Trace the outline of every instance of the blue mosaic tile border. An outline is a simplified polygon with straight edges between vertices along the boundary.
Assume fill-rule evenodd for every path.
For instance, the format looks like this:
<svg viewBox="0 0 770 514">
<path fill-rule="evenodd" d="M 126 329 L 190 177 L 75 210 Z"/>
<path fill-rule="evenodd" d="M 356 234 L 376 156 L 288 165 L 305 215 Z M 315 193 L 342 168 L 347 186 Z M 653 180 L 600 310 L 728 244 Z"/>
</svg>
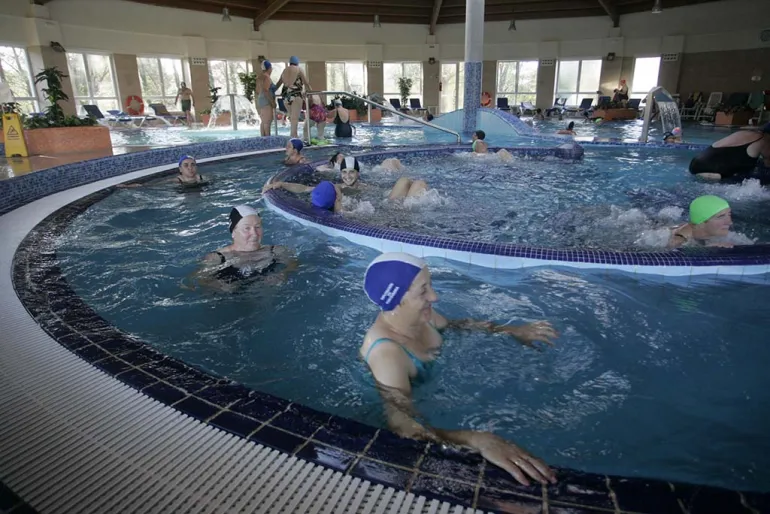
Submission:
<svg viewBox="0 0 770 514">
<path fill-rule="evenodd" d="M 477 113 L 481 109 L 479 102 L 482 92 L 482 84 L 483 62 L 479 61 L 475 62 L 464 62 L 464 97 L 463 122 L 463 132 L 468 133 L 473 132 L 477 127 Z"/>
<path fill-rule="evenodd" d="M 558 249 L 503 243 L 481 242 L 439 237 L 368 225 L 348 218 L 312 208 L 307 202 L 283 190 L 271 190 L 266 193 L 267 200 L 280 210 L 307 221 L 345 232 L 406 244 L 485 255 L 540 260 L 545 265 L 557 265 L 561 263 L 587 263 L 603 265 L 610 268 L 647 266 L 656 267 L 690 267 L 763 266 L 770 265 L 770 245 L 764 244 L 730 248 L 689 248 L 652 252 L 628 252 L 604 250 L 574 249 Z M 379 162 L 386 157 L 401 156 L 412 156 L 416 154 L 434 152 L 441 154 L 459 151 L 469 151 L 468 147 L 446 146 L 436 150 L 428 148 L 371 153 L 358 156 L 362 163 Z M 314 172 L 314 165 L 302 165 L 282 171 L 275 176 L 275 180 L 290 181 Z M 522 148 L 525 155 L 532 151 L 534 156 L 543 149 Z"/>
<path fill-rule="evenodd" d="M 479 455 L 463 450 L 402 438 L 389 431 L 328 414 L 254 390 L 157 352 L 151 346 L 111 326 L 74 292 L 63 275 L 57 261 L 55 241 L 77 215 L 112 192 L 112 188 L 88 196 L 53 213 L 30 232 L 18 248 L 12 266 L 12 279 L 15 291 L 30 314 L 51 337 L 89 363 L 140 392 L 191 417 L 238 436 L 355 477 L 433 499 L 451 501 L 463 506 L 501 513 L 520 512 L 647 514 L 707 514 L 711 513 L 752 514 L 765 511 L 770 504 L 770 493 L 755 493 L 645 479 L 599 475 L 566 469 L 557 470 L 559 484 L 524 486 L 515 483 L 506 472 L 483 461 Z M 18 506 L 18 496 L 0 491 L 0 503 L 7 497 Z"/>
<path fill-rule="evenodd" d="M 394 158 L 405 159 L 417 156 L 444 156 L 455 153 L 468 153 L 472 151 L 471 144 L 459 145 L 437 145 L 388 149 L 372 152 L 370 148 L 357 147 L 365 153 L 353 153 L 362 164 L 372 166 L 379 164 L 384 158 Z M 527 147 L 523 146 L 513 147 L 505 147 L 505 149 L 515 156 L 536 159 L 551 157 L 567 160 L 580 160 L 584 154 L 584 149 L 575 142 L 565 142 L 561 145 L 552 147 Z M 329 162 L 325 160 L 311 163 L 310 167 L 315 168 Z M 497 151 L 503 147 L 489 147 L 490 151 Z"/>
<path fill-rule="evenodd" d="M 30 202 L 48 195 L 88 183 L 138 170 L 177 162 L 180 155 L 189 154 L 199 158 L 204 158 L 246 152 L 280 148 L 286 145 L 288 137 L 250 138 L 197 143 L 112 156 L 86 161 L 71 163 L 0 181 L 0 216 Z"/>
</svg>

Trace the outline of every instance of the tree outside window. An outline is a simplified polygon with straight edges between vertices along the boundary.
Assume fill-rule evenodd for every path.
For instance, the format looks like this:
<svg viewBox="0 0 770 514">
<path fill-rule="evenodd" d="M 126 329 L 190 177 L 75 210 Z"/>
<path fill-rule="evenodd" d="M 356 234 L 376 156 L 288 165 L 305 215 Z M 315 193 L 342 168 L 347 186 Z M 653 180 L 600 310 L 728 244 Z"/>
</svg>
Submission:
<svg viewBox="0 0 770 514">
<path fill-rule="evenodd" d="M 450 112 L 463 107 L 464 99 L 464 62 L 459 62 L 447 63 L 441 62 L 441 86 L 439 112 L 444 113 Z"/>
<path fill-rule="evenodd" d="M 498 61 L 497 66 L 497 87 L 496 98 L 506 97 L 510 106 L 518 106 L 523 102 L 535 103 L 537 94 L 537 78 L 539 61 Z M 494 101 L 496 105 L 496 99 Z"/>
<path fill-rule="evenodd" d="M 175 98 L 179 90 L 181 83 L 185 81 L 182 63 L 182 59 L 155 57 L 138 57 L 137 61 L 142 92 L 142 96 L 146 105 L 159 103 L 165 105 L 170 110 L 180 110 L 175 103 Z M 197 92 L 197 94 L 207 94 L 207 92 Z"/>
<path fill-rule="evenodd" d="M 221 87 L 219 95 L 230 94 L 244 95 L 244 89 L 239 77 L 239 73 L 247 73 L 251 71 L 250 64 L 246 61 L 209 60 L 209 79 L 210 85 L 217 87 Z"/>
<path fill-rule="evenodd" d="M 121 103 L 117 95 L 117 88 L 115 84 L 112 61 L 110 55 L 77 53 L 67 52 L 68 69 L 74 93 L 74 99 L 80 114 L 85 114 L 82 105 L 97 105 L 103 113 L 109 110 L 121 110 Z"/>
<path fill-rule="evenodd" d="M 35 92 L 28 55 L 25 49 L 20 47 L 6 46 L 0 46 L 0 80 L 8 84 L 23 113 L 30 113 L 39 111 L 39 104 Z"/>
<path fill-rule="evenodd" d="M 567 98 L 566 105 L 573 106 L 579 105 L 584 98 L 595 98 L 600 85 L 602 63 L 601 59 L 589 60 L 559 61 L 558 65 L 556 95 L 557 98 Z"/>
<path fill-rule="evenodd" d="M 361 95 L 367 94 L 366 81 L 366 73 L 364 63 L 360 61 L 351 61 L 349 62 L 326 62 L 326 70 L 327 82 L 326 86 L 328 91 L 338 91 L 355 92 Z"/>
<path fill-rule="evenodd" d="M 422 62 L 392 62 L 383 64 L 384 86 L 384 97 L 389 100 L 392 98 L 399 99 L 401 97 L 398 85 L 398 79 L 401 77 L 412 78 L 412 85 L 409 97 L 419 99 L 422 105 L 423 95 Z"/>
</svg>

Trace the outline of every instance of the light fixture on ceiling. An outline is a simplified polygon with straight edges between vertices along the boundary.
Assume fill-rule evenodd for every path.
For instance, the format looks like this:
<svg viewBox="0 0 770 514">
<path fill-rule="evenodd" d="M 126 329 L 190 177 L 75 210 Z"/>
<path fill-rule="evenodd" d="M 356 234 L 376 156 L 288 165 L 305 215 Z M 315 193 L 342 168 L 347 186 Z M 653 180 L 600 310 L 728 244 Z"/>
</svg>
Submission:
<svg viewBox="0 0 770 514">
<path fill-rule="evenodd" d="M 661 0 L 655 0 L 652 10 L 653 15 L 654 14 L 658 14 L 662 13 Z"/>
<path fill-rule="evenodd" d="M 230 16 L 228 7 L 223 7 L 222 14 L 222 22 L 230 22 L 232 21 Z"/>
<path fill-rule="evenodd" d="M 380 18 L 378 14 L 375 14 L 374 17 L 373 27 L 378 28 L 382 26 L 380 20 Z"/>
<path fill-rule="evenodd" d="M 516 31 L 516 26 L 515 19 L 512 19 L 509 24 L 508 30 L 511 31 Z"/>
</svg>

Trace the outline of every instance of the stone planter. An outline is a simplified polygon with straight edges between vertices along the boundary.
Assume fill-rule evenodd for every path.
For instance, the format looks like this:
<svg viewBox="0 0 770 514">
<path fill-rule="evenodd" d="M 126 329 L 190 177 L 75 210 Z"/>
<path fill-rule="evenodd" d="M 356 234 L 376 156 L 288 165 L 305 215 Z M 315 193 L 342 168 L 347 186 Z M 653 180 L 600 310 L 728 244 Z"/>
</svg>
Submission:
<svg viewBox="0 0 770 514">
<path fill-rule="evenodd" d="M 747 125 L 749 121 L 752 117 L 753 113 L 749 111 L 743 111 L 732 113 L 727 113 L 720 111 L 716 113 L 715 121 L 715 125 L 729 125 L 727 126 L 735 125 L 740 126 Z"/>
<path fill-rule="evenodd" d="M 59 128 L 25 129 L 24 134 L 28 150 L 30 155 L 49 155 L 75 153 L 88 153 L 109 150 L 111 154 L 112 145 L 109 128 L 100 126 L 90 127 L 65 127 Z"/>
<path fill-rule="evenodd" d="M 590 119 L 602 118 L 604 121 L 621 120 L 630 120 L 638 118 L 638 111 L 635 109 L 619 108 L 621 109 L 598 109 L 593 112 Z"/>
</svg>

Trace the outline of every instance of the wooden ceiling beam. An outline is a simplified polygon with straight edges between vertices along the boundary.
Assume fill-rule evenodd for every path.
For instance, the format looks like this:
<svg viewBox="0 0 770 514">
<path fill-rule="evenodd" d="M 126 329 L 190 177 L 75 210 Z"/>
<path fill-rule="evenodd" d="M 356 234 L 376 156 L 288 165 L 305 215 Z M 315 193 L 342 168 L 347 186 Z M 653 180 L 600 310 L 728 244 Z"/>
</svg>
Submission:
<svg viewBox="0 0 770 514">
<path fill-rule="evenodd" d="M 613 0 L 597 0 L 601 6 L 606 12 L 612 21 L 615 28 L 619 27 L 619 16 L 617 8 Z"/>
<path fill-rule="evenodd" d="M 274 15 L 290 1 L 288 0 L 271 0 L 268 4 L 258 15 L 254 17 L 253 22 L 253 27 L 254 31 L 258 31 L 261 24 L 268 20 Z"/>
<path fill-rule="evenodd" d="M 600 6 L 593 10 L 572 10 L 529 12 L 521 13 L 517 11 L 514 13 L 516 21 L 527 20 L 570 18 L 601 16 L 606 15 Z M 485 12 L 485 21 L 489 22 L 498 21 L 506 21 L 510 19 L 511 15 L 510 9 L 498 11 Z M 465 13 L 461 15 L 457 14 L 439 16 L 439 24 L 448 23 L 465 23 Z"/>
<path fill-rule="evenodd" d="M 432 12 L 431 17 L 429 32 L 430 35 L 435 35 L 436 27 L 441 9 L 443 0 L 434 0 L 434 4 Z"/>
<path fill-rule="evenodd" d="M 352 22 L 373 24 L 374 19 L 373 15 L 327 14 L 322 13 L 310 15 L 306 15 L 294 13 L 287 13 L 280 11 L 272 17 L 273 20 L 294 21 Z M 380 23 L 403 24 L 416 24 L 425 25 L 428 18 L 390 16 L 380 14 Z"/>
<path fill-rule="evenodd" d="M 346 5 L 369 6 L 375 6 L 380 7 L 383 11 L 390 7 L 414 7 L 431 9 L 433 6 L 433 0 L 399 0 L 389 1 L 386 3 L 382 0 L 300 0 L 304 3 L 308 3 L 322 5 Z"/>
<path fill-rule="evenodd" d="M 154 6 L 189 10 L 212 13 L 221 15 L 223 6 L 209 3 L 205 0 L 129 0 L 135 3 Z M 228 8 L 230 15 L 239 17 L 252 18 L 256 12 L 256 8 L 246 8 L 233 6 Z"/>
<path fill-rule="evenodd" d="M 386 14 L 392 16 L 419 17 L 427 22 L 431 12 L 431 7 L 393 7 L 389 4 L 386 6 L 346 5 L 316 4 L 292 1 L 280 11 L 283 13 L 324 14 L 344 14 L 374 16 L 375 14 L 381 17 Z"/>
</svg>

